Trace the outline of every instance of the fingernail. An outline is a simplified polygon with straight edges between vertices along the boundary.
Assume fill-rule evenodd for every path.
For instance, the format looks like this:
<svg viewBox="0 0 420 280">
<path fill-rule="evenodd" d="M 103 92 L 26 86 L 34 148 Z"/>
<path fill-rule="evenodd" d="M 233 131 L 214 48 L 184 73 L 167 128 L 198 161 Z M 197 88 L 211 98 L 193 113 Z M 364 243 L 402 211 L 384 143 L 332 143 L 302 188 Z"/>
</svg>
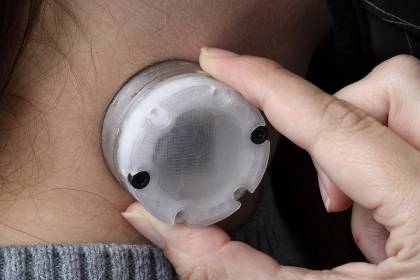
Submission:
<svg viewBox="0 0 420 280">
<path fill-rule="evenodd" d="M 137 230 L 146 238 L 151 242 L 162 249 L 164 246 L 164 239 L 162 235 L 152 224 L 148 216 L 141 212 L 124 212 L 122 213 L 121 213 L 124 218 L 128 220 L 131 225 Z"/>
<path fill-rule="evenodd" d="M 222 49 L 216 48 L 212 48 L 204 47 L 202 48 L 201 49 L 201 55 L 212 58 L 226 58 L 239 56 L 239 55 L 233 52 Z"/>
<path fill-rule="evenodd" d="M 325 208 L 328 213 L 330 212 L 330 207 L 329 209 L 330 203 L 330 199 L 325 189 L 325 185 L 322 178 L 318 174 L 318 179 L 320 190 L 321 195 Z"/>
</svg>

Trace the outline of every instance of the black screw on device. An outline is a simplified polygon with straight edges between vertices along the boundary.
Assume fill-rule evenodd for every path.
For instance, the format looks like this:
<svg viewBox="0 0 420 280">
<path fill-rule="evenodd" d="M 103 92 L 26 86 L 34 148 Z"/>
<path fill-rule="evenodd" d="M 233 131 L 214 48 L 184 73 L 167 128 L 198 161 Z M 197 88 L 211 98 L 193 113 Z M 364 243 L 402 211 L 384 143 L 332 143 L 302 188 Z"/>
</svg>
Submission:
<svg viewBox="0 0 420 280">
<path fill-rule="evenodd" d="M 128 179 L 132 186 L 137 189 L 142 189 L 146 187 L 149 183 L 150 181 L 150 177 L 149 173 L 145 171 L 141 171 L 134 175 L 130 174 L 128 175 Z"/>
<path fill-rule="evenodd" d="M 255 144 L 261 144 L 267 140 L 268 136 L 267 128 L 264 126 L 260 126 L 256 128 L 255 128 L 251 135 L 251 141 Z"/>
</svg>

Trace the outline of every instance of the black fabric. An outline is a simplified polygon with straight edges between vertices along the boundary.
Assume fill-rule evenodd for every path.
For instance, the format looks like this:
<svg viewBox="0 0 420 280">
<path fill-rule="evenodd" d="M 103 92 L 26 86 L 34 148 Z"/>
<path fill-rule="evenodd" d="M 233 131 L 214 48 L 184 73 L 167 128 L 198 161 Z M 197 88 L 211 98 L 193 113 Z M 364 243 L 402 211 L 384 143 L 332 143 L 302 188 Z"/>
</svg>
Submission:
<svg viewBox="0 0 420 280">
<path fill-rule="evenodd" d="M 333 34 L 335 41 L 336 55 L 336 59 L 342 73 L 344 83 L 348 83 L 351 81 L 355 81 L 366 75 L 372 65 L 370 49 L 368 44 L 369 38 L 369 29 L 366 28 L 367 24 L 367 20 L 359 0 L 328 0 L 334 23 Z"/>
<path fill-rule="evenodd" d="M 416 26 L 420 26 L 420 15 L 419 17 L 420 9 L 420 1 L 416 0 L 369 0 L 363 1 L 363 5 L 371 12 L 385 19 L 400 23 L 408 26 L 413 25 L 412 27 Z"/>
<path fill-rule="evenodd" d="M 387 59 L 399 54 L 409 54 L 420 58 L 420 0 L 328 0 L 334 23 L 334 36 L 337 58 L 343 77 L 344 85 L 355 81 L 367 74 L 373 67 Z"/>
<path fill-rule="evenodd" d="M 395 1 L 373 0 L 363 0 L 363 6 L 366 11 L 368 22 L 368 27 L 370 30 L 370 45 L 372 50 L 373 62 L 379 63 L 391 57 L 402 53 L 420 57 L 420 1 Z"/>
</svg>

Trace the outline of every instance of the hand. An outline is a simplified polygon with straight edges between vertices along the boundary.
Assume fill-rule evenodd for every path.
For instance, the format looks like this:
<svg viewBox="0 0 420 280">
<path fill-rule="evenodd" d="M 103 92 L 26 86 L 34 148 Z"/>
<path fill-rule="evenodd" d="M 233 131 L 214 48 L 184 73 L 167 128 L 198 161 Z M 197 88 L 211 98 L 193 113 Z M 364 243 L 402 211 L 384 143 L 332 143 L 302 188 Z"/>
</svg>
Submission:
<svg viewBox="0 0 420 280">
<path fill-rule="evenodd" d="M 334 96 L 330 96 L 308 82 L 284 69 L 274 62 L 260 58 L 239 55 L 216 49 L 203 49 L 200 58 L 202 68 L 216 78 L 223 81 L 239 91 L 251 102 L 263 110 L 273 126 L 286 137 L 310 153 L 318 171 L 322 196 L 328 211 L 340 211 L 348 207 L 353 202 L 352 228 L 355 241 L 371 263 L 349 263 L 328 271 L 315 271 L 279 265 L 271 258 L 243 243 L 231 241 L 226 233 L 216 226 L 201 228 L 191 228 L 182 225 L 168 226 L 156 220 L 137 203 L 130 206 L 125 214 L 129 222 L 153 242 L 161 247 L 182 278 L 187 279 L 358 279 L 420 279 L 420 63 L 414 58 L 407 56 L 396 57 L 378 66 L 366 78 L 343 89 Z"/>
</svg>

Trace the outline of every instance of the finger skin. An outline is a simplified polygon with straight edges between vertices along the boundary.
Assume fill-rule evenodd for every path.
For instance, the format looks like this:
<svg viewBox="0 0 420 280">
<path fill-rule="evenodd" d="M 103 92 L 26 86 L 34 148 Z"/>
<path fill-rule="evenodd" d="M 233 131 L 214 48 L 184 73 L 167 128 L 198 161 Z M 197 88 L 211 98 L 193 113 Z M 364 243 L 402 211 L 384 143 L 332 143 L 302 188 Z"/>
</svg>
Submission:
<svg viewBox="0 0 420 280">
<path fill-rule="evenodd" d="M 314 166 L 318 174 L 318 178 L 321 194 L 323 198 L 324 203 L 327 212 L 340 212 L 345 210 L 349 208 L 352 204 L 352 200 L 341 191 L 336 185 L 327 175 L 321 168 L 317 162 L 313 159 Z M 325 196 L 328 196 L 328 205 L 326 205 L 325 199 L 326 200 Z"/>
<path fill-rule="evenodd" d="M 378 264 L 387 258 L 385 250 L 386 241 L 388 240 L 389 236 L 389 232 L 381 225 L 376 222 L 372 216 L 372 212 L 354 203 L 352 211 L 352 231 L 354 239 L 356 243 L 359 248 L 363 253 L 368 260 L 372 263 Z"/>
<path fill-rule="evenodd" d="M 419 108 L 420 100 L 420 64 L 418 60 L 411 56 L 401 55 L 393 58 L 379 65 L 367 76 L 361 80 L 344 88 L 335 94 L 336 97 L 346 101 L 363 110 L 370 115 L 393 131 L 399 136 L 418 150 L 420 149 L 420 112 Z M 374 263 L 378 263 L 386 258 L 385 247 L 386 242 L 389 236 L 389 232 L 374 220 L 371 212 L 356 204 L 353 208 L 352 223 L 352 229 L 355 241 L 368 260 Z"/>
<path fill-rule="evenodd" d="M 387 126 L 411 145 L 420 150 L 420 110 L 419 106 L 420 102 L 420 61 L 412 56 L 400 55 L 390 59 L 376 67 L 371 73 L 361 80 L 346 87 L 337 92 L 335 96 L 350 103 L 366 112 L 378 121 Z"/>
<path fill-rule="evenodd" d="M 413 147 L 409 145 L 394 133 L 363 111 L 344 101 L 323 92 L 316 87 L 273 62 L 265 59 L 247 56 L 238 56 L 220 59 L 208 57 L 203 53 L 200 57 L 200 64 L 205 71 L 236 89 L 251 102 L 263 109 L 267 117 L 274 127 L 296 144 L 307 150 L 334 183 L 348 196 L 367 209 L 376 209 L 384 205 L 395 204 L 395 198 L 407 194 L 394 186 L 402 186 L 406 188 L 416 188 L 415 180 L 419 175 L 420 158 Z M 395 216 L 389 207 L 382 212 L 385 223 L 389 216 Z M 403 222 L 397 219 L 390 221 L 389 226 Z M 412 178 L 412 182 L 407 181 L 407 178 Z"/>
<path fill-rule="evenodd" d="M 315 271 L 293 267 L 281 266 L 270 257 L 241 242 L 231 241 L 227 234 L 215 226 L 198 228 L 181 225 L 174 226 L 163 224 L 148 213 L 139 203 L 135 202 L 126 210 L 130 213 L 138 213 L 137 217 L 132 214 L 127 220 L 141 233 L 145 221 L 154 227 L 164 239 L 164 254 L 174 266 L 181 279 L 195 280 L 208 279 L 225 279 L 229 280 L 238 279 L 293 279 L 297 280 L 304 279 L 338 279 L 371 279 L 379 274 L 375 266 L 366 264 L 359 270 L 348 270 L 337 268 L 337 271 Z"/>
<path fill-rule="evenodd" d="M 419 108 L 420 100 L 420 65 L 419 60 L 412 56 L 403 55 L 399 55 L 379 65 L 366 77 L 361 80 L 346 87 L 335 94 L 337 98 L 344 100 L 361 109 L 373 117 L 378 121 L 387 126 L 399 136 L 420 151 L 420 122 L 416 121 L 420 118 L 420 112 Z M 341 192 L 314 160 L 314 165 L 318 172 L 322 194 L 328 193 L 329 200 L 329 206 L 327 210 L 330 212 L 336 212 L 344 210 L 351 205 L 350 199 Z"/>
</svg>

